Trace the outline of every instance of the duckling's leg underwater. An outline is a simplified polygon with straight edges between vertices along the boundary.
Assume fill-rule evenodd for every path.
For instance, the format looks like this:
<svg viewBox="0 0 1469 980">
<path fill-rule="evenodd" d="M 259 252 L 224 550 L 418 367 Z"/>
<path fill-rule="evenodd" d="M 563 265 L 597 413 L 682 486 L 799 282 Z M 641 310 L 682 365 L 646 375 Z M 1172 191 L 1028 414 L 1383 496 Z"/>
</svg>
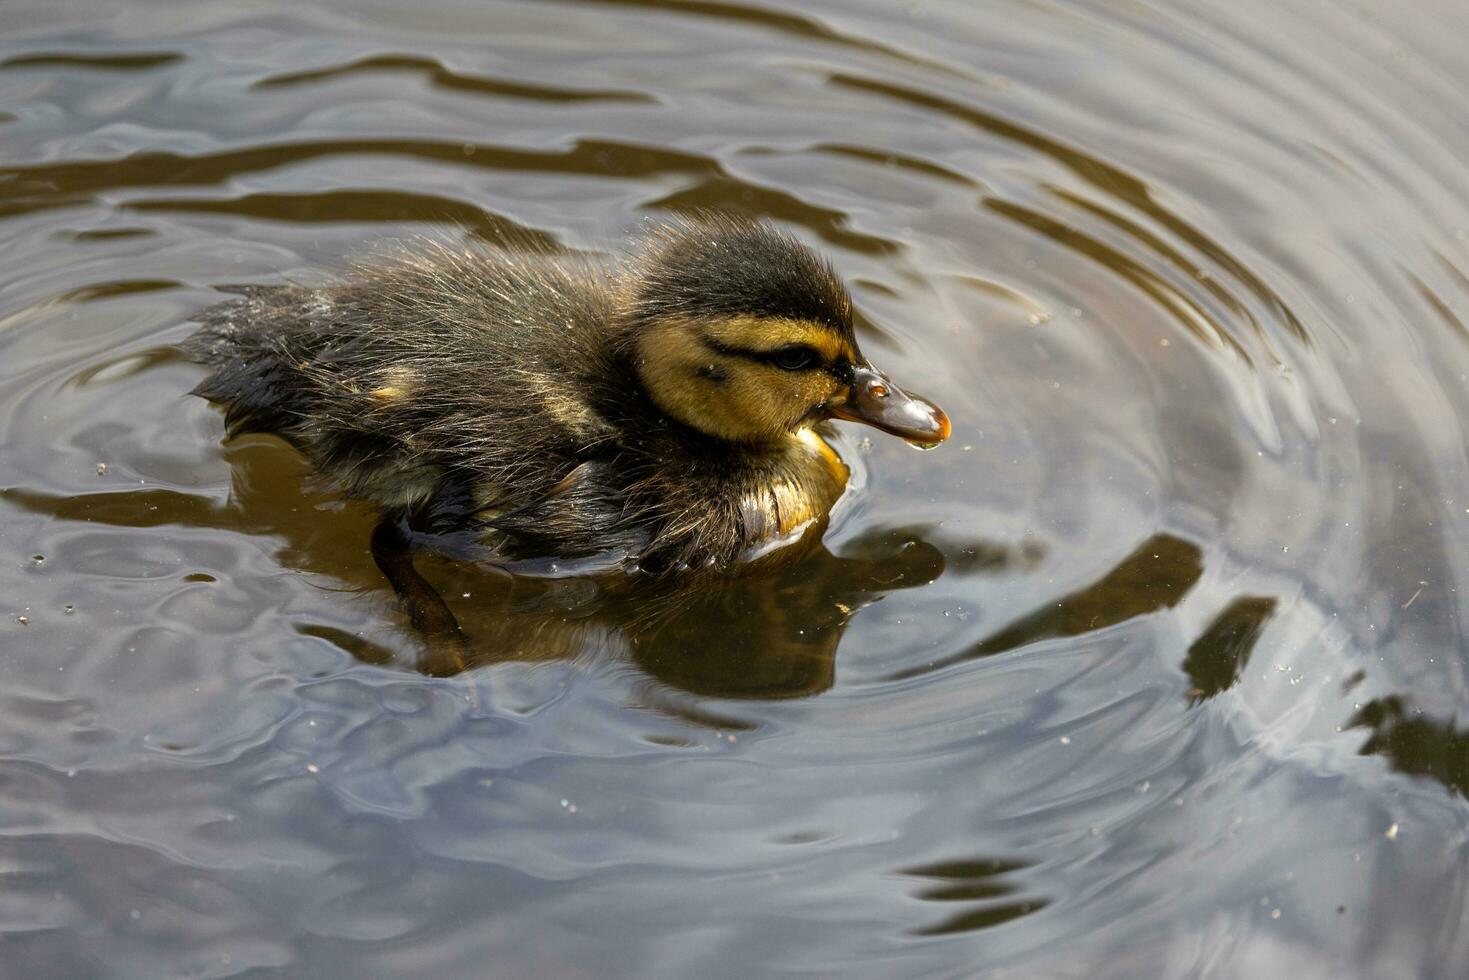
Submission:
<svg viewBox="0 0 1469 980">
<path fill-rule="evenodd" d="M 466 670 L 466 638 L 457 619 L 437 591 L 417 570 L 412 561 L 412 544 L 404 528 L 407 514 L 400 510 L 386 512 L 372 533 L 371 550 L 374 561 L 392 586 L 412 626 L 425 640 L 425 651 L 418 666 L 422 672 L 435 676 L 451 676 Z"/>
</svg>

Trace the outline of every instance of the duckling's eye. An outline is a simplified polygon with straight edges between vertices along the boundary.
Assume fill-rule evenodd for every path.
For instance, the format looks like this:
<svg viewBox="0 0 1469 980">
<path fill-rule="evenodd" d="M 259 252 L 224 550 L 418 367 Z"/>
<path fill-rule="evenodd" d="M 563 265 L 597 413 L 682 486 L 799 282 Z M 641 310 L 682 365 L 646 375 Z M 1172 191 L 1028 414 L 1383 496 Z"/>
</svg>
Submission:
<svg viewBox="0 0 1469 980">
<path fill-rule="evenodd" d="M 816 367 L 820 364 L 820 356 L 813 348 L 803 345 L 792 345 L 774 351 L 771 356 L 772 363 L 785 370 L 791 371 L 804 370 Z"/>
</svg>

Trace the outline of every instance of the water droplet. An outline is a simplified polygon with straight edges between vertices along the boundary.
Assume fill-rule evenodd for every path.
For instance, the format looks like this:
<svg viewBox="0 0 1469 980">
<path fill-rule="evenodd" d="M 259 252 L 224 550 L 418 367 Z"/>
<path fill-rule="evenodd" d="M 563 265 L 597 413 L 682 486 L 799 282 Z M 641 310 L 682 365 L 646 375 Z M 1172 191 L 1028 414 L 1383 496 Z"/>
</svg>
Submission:
<svg viewBox="0 0 1469 980">
<path fill-rule="evenodd" d="M 941 441 L 929 441 L 927 442 L 918 440 L 908 439 L 905 442 L 910 446 L 920 451 L 929 451 L 940 445 Z"/>
</svg>

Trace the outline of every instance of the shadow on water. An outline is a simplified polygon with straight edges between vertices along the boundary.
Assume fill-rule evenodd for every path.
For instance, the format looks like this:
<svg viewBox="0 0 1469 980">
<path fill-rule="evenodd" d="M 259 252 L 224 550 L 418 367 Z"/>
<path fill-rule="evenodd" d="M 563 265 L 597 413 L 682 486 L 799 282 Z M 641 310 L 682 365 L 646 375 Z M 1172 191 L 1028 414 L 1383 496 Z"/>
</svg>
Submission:
<svg viewBox="0 0 1469 980">
<path fill-rule="evenodd" d="M 1379 755 L 1385 757 L 1394 771 L 1435 779 L 1452 793 L 1469 799 L 1469 730 L 1459 728 L 1454 718 L 1443 720 L 1424 716 L 1406 697 L 1391 695 L 1367 702 L 1353 717 L 1348 727 L 1371 730 L 1371 735 L 1359 750 L 1362 755 Z"/>
<path fill-rule="evenodd" d="M 930 882 L 915 896 L 921 900 L 944 903 L 965 903 L 972 906 L 936 923 L 913 930 L 913 935 L 926 936 L 949 935 L 991 928 L 1043 909 L 1051 903 L 1041 898 L 1013 898 L 1022 887 L 1008 877 L 1031 866 L 1033 862 L 987 857 L 979 857 L 937 863 L 902 870 L 902 874 Z"/>
<path fill-rule="evenodd" d="M 1189 648 L 1181 667 L 1194 684 L 1189 693 L 1190 703 L 1197 704 L 1234 686 L 1239 680 L 1266 625 L 1275 612 L 1277 600 L 1270 597 L 1243 596 L 1232 601 Z"/>
<path fill-rule="evenodd" d="M 478 207 L 446 197 L 380 189 L 369 191 L 340 190 L 306 194 L 250 194 L 234 198 L 212 199 L 177 198 L 136 200 L 122 206 L 128 211 L 226 215 L 299 224 L 332 223 L 416 222 L 459 227 L 487 242 L 505 245 L 514 244 L 553 252 L 562 250 L 559 242 L 549 234 Z"/>
<path fill-rule="evenodd" d="M 137 188 L 213 187 L 247 175 L 328 158 L 387 156 L 484 170 L 564 174 L 633 180 L 678 175 L 697 182 L 691 187 L 648 202 L 647 208 L 674 211 L 722 208 L 761 217 L 775 217 L 806 227 L 832 244 L 871 254 L 889 253 L 897 247 L 890 240 L 852 230 L 845 214 L 807 202 L 791 192 L 738 179 L 713 158 L 674 149 L 584 138 L 565 148 L 531 149 L 505 145 L 401 139 L 339 139 L 285 143 L 226 152 L 192 155 L 159 151 L 134 154 L 120 159 L 0 167 L 0 219 L 94 203 L 105 193 Z M 462 224 L 488 241 L 558 245 L 553 236 L 477 206 L 436 195 L 375 189 L 304 194 L 253 194 L 237 199 L 153 198 L 121 203 L 119 207 L 142 212 L 215 213 L 279 221 L 314 222 L 407 220 Z"/>
<path fill-rule="evenodd" d="M 266 77 L 254 83 L 256 89 L 282 88 L 326 82 L 346 77 L 388 73 L 420 75 L 435 87 L 446 91 L 558 103 L 593 101 L 652 103 L 657 100 L 645 93 L 629 90 L 565 88 L 540 84 L 528 84 L 507 79 L 468 75 L 450 70 L 434 59 L 405 55 L 378 55 L 347 64 Z"/>
<path fill-rule="evenodd" d="M 431 599 L 451 612 L 456 634 L 425 630 L 413 666 L 427 674 L 444 675 L 501 662 L 568 659 L 599 650 L 628 658 L 653 678 L 696 695 L 726 698 L 789 698 L 815 695 L 833 686 L 837 648 L 854 613 L 891 592 L 929 584 L 945 572 L 945 549 L 953 552 L 960 573 L 996 572 L 1035 561 L 1037 545 L 935 544 L 930 528 L 873 528 L 845 545 L 839 556 L 820 544 L 798 560 L 762 574 L 658 587 L 622 576 L 538 578 L 511 575 L 501 569 L 420 553 L 415 560 Z M 365 504 L 339 502 L 329 487 L 315 487 L 299 456 L 273 437 L 253 436 L 234 440 L 225 450 L 234 475 L 229 500 L 159 488 L 55 496 L 18 487 L 0 490 L 0 500 L 52 518 L 133 528 L 168 527 L 222 530 L 279 538 L 278 559 L 285 565 L 333 580 L 345 588 L 386 600 L 391 593 L 368 548 L 377 513 Z M 403 662 L 392 644 L 320 624 L 300 623 L 297 631 L 332 642 L 364 662 L 387 665 Z M 410 620 L 420 620 L 409 596 Z"/>
<path fill-rule="evenodd" d="M 893 674 L 892 680 L 913 677 L 965 661 L 1006 652 L 1045 639 L 1077 636 L 1116 625 L 1128 620 L 1177 605 L 1197 582 L 1203 573 L 1202 552 L 1197 545 L 1167 533 L 1159 533 L 1148 539 L 1099 580 L 1019 619 L 950 658 Z"/>
<path fill-rule="evenodd" d="M 145 71 L 178 63 L 184 61 L 184 56 L 174 52 L 149 52 L 97 54 L 58 52 L 47 52 L 12 56 L 0 62 L 0 69 L 41 68 L 69 68 L 120 71 Z"/>
</svg>

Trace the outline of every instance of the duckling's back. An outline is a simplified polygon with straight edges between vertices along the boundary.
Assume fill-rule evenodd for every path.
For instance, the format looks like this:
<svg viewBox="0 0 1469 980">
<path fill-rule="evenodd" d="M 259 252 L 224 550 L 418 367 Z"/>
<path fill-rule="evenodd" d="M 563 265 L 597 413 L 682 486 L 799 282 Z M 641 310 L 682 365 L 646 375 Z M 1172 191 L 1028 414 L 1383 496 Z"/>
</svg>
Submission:
<svg viewBox="0 0 1469 980">
<path fill-rule="evenodd" d="M 471 509 L 507 510 L 544 495 L 595 446 L 612 438 L 612 428 L 595 410 L 590 385 L 614 369 L 609 328 L 615 314 L 608 275 L 593 265 L 555 261 L 545 256 L 501 254 L 428 245 L 383 264 L 362 267 L 339 284 L 316 290 L 293 286 L 253 288 L 198 315 L 203 327 L 184 344 L 187 354 L 215 369 L 194 392 L 224 407 L 228 433 L 269 432 L 283 436 L 351 493 L 391 506 L 408 506 L 445 495 L 449 486 L 467 496 Z"/>
</svg>

